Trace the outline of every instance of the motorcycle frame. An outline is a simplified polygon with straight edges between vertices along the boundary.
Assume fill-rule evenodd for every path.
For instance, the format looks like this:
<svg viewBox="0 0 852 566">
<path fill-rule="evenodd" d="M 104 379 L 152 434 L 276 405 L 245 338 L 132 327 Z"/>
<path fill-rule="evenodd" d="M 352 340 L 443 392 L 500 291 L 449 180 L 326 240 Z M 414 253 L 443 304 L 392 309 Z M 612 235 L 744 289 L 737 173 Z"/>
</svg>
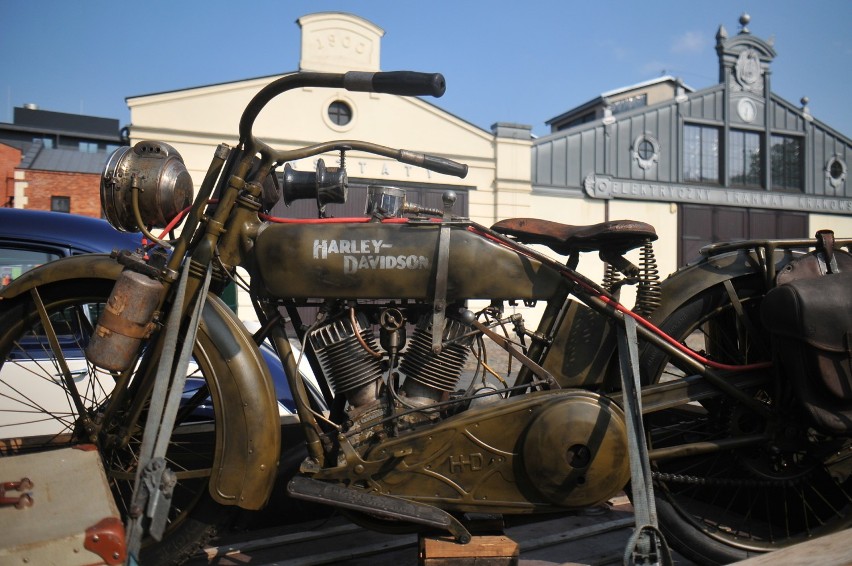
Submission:
<svg viewBox="0 0 852 566">
<path fill-rule="evenodd" d="M 662 304 L 645 318 L 622 306 L 612 294 L 571 267 L 471 221 L 441 221 L 440 225 L 459 224 L 484 238 L 537 261 L 560 274 L 566 283 L 559 295 L 550 298 L 537 334 L 546 338 L 535 343 L 527 355 L 535 364 L 520 371 L 516 385 L 533 385 L 534 377 L 548 373 L 540 365 L 548 341 L 554 339 L 566 301 L 573 297 L 618 325 L 623 325 L 625 316 L 635 318 L 640 339 L 666 352 L 675 361 L 695 374 L 679 383 L 649 385 L 642 388 L 644 414 L 724 393 L 766 417 L 769 410 L 740 390 L 746 384 L 755 384 L 766 378 L 747 372 L 726 376 L 702 362 L 655 326 L 690 298 L 715 285 L 746 275 L 760 274 L 769 289 L 778 269 L 793 259 L 796 250 L 814 248 L 815 239 L 757 240 L 707 247 L 701 261 L 680 270 L 662 284 Z M 279 164 L 332 151 L 363 151 L 422 166 L 423 156 L 354 140 L 334 141 L 288 151 L 277 151 L 251 134 L 252 125 L 263 106 L 278 94 L 300 87 L 347 87 L 346 74 L 302 73 L 283 77 L 267 86 L 251 101 L 240 121 L 240 142 L 233 150 L 219 145 L 161 277 L 165 284 L 159 311 L 167 310 L 173 299 L 173 285 L 184 262 L 189 262 L 190 274 L 184 304 L 187 311 L 199 292 L 203 272 L 210 263 L 218 267 L 220 278 L 238 266 L 253 268 L 252 244 L 263 223 L 258 214 L 261 207 L 262 180 Z M 271 491 L 274 478 L 266 466 L 277 461 L 280 448 L 277 433 L 268 430 L 278 424 L 277 407 L 268 394 L 259 394 L 251 411 L 236 405 L 236 396 L 221 395 L 221 433 L 234 441 L 217 443 L 216 463 L 228 462 L 228 466 L 216 465 L 210 483 L 210 493 L 217 502 L 252 509 L 262 507 Z M 220 391 L 269 391 L 269 376 L 250 333 L 235 318 L 216 307 L 203 319 L 223 343 L 237 344 L 238 374 L 233 382 L 213 384 Z M 0 293 L 0 298 L 9 299 L 48 283 L 95 275 L 106 278 L 117 277 L 121 267 L 107 256 L 80 256 L 58 261 L 24 274 Z M 268 324 L 268 329 L 281 357 L 293 395 L 309 455 L 318 468 L 325 466 L 324 434 L 299 375 L 290 342 L 278 324 Z M 720 445 L 683 447 L 681 451 L 721 449 Z M 678 450 L 660 454 L 651 453 L 651 457 L 677 457 Z M 836 245 L 852 248 L 852 239 L 837 239 Z M 268 440 L 253 445 L 253 454 L 244 448 L 260 437 Z M 453 172 L 446 164 L 431 162 L 440 170 Z M 276 313 L 262 311 L 268 323 Z M 741 440 L 746 443 L 763 441 L 762 437 Z M 216 305 L 221 301 L 211 296 L 206 299 Z M 207 203 L 215 194 L 219 199 L 213 204 Z M 609 397 L 620 402 L 617 392 Z"/>
</svg>

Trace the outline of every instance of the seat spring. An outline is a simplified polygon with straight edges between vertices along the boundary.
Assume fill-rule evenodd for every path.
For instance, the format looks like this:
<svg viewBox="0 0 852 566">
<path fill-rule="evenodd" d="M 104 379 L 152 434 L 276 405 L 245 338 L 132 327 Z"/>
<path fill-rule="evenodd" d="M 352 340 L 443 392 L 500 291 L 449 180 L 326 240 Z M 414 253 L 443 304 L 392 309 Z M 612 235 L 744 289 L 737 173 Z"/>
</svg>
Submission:
<svg viewBox="0 0 852 566">
<path fill-rule="evenodd" d="M 605 270 L 602 285 L 608 292 L 614 292 L 622 278 L 620 273 L 611 263 L 605 262 Z"/>
<path fill-rule="evenodd" d="M 660 284 L 660 278 L 652 242 L 649 240 L 645 242 L 640 251 L 639 272 L 639 281 L 637 291 L 636 302 L 633 311 L 643 316 L 647 316 L 661 305 L 662 295 Z"/>
</svg>

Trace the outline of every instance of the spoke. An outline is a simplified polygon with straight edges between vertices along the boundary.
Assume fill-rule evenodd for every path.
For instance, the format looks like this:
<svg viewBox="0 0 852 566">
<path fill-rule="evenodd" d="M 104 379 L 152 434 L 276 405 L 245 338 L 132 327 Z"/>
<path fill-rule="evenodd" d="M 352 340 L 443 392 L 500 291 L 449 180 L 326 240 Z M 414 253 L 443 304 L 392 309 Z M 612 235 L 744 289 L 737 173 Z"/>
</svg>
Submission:
<svg viewBox="0 0 852 566">
<path fill-rule="evenodd" d="M 60 368 L 70 395 L 78 412 L 81 416 L 85 414 L 85 409 L 79 396 L 77 393 L 75 384 L 68 367 L 67 362 L 61 348 L 54 328 L 47 313 L 46 309 L 42 301 L 37 287 L 33 287 L 30 292 L 32 298 L 36 306 L 42 326 L 48 338 L 52 352 Z"/>
</svg>

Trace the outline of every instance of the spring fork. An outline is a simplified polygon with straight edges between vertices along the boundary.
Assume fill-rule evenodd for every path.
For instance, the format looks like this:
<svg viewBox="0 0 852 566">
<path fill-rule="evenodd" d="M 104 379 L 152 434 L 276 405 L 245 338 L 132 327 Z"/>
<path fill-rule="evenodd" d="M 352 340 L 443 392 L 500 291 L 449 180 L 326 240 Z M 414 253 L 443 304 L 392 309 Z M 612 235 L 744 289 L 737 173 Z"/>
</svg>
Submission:
<svg viewBox="0 0 852 566">
<path fill-rule="evenodd" d="M 185 263 L 179 283 L 176 300 L 169 317 L 164 338 L 164 354 L 159 361 L 138 459 L 132 501 L 127 520 L 127 554 L 137 558 L 140 550 L 143 530 L 147 530 L 156 541 L 162 540 L 177 479 L 176 473 L 167 466 L 166 454 L 183 391 L 192 350 L 211 278 L 212 267 L 208 265 L 200 290 L 189 310 L 190 316 L 189 325 L 180 336 L 184 302 L 191 266 Z"/>
</svg>

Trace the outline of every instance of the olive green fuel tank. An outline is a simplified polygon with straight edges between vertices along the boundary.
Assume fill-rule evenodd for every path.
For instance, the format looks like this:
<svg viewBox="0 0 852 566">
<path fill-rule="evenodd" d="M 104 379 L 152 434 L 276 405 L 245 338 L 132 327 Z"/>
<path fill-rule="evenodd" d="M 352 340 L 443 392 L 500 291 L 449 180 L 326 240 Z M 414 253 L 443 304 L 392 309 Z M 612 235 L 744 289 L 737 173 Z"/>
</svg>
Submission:
<svg viewBox="0 0 852 566">
<path fill-rule="evenodd" d="M 346 223 L 334 222 L 267 224 L 262 227 L 255 241 L 254 254 L 255 276 L 259 275 L 266 292 L 278 298 L 403 299 L 433 300 L 438 263 L 441 223 L 397 222 Z M 547 299 L 562 283 L 562 277 L 551 268 L 515 252 L 468 230 L 467 226 L 457 224 L 450 227 L 446 300 L 479 299 Z"/>
</svg>

